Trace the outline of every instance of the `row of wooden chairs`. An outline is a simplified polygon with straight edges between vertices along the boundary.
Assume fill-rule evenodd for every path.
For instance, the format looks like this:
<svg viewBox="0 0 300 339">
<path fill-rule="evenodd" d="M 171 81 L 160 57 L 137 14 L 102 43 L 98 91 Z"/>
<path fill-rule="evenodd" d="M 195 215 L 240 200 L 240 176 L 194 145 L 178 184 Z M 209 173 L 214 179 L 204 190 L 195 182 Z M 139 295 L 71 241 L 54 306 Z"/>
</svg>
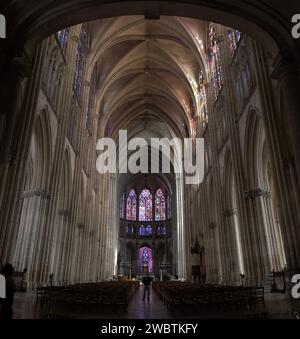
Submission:
<svg viewBox="0 0 300 339">
<path fill-rule="evenodd" d="M 128 305 L 139 286 L 138 282 L 102 282 L 104 283 L 84 284 L 80 284 L 68 286 L 62 286 L 42 287 L 37 289 L 37 303 L 36 307 L 37 317 L 44 319 L 71 318 L 79 318 L 104 315 L 107 314 L 122 314 L 127 312 Z"/>
<path fill-rule="evenodd" d="M 171 312 L 178 314 L 183 313 L 186 315 L 200 315 L 204 317 L 235 317 L 248 318 L 265 317 L 264 287 L 243 287 L 231 286 L 201 285 L 193 283 L 171 282 L 154 282 L 153 287 L 160 298 L 164 302 Z"/>
</svg>

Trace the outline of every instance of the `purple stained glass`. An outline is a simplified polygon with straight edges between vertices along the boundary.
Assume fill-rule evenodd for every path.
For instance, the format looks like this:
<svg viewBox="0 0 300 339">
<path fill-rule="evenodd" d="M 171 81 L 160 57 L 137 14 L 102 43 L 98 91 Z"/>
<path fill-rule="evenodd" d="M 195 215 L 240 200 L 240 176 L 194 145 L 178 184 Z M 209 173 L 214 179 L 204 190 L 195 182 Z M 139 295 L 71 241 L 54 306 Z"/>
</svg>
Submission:
<svg viewBox="0 0 300 339">
<path fill-rule="evenodd" d="M 160 236 L 165 236 L 166 234 L 166 227 L 164 226 L 158 226 L 157 231 L 157 235 Z"/>
<path fill-rule="evenodd" d="M 162 190 L 160 189 L 158 189 L 155 196 L 155 221 L 162 221 L 166 220 L 166 203 L 164 195 Z"/>
<path fill-rule="evenodd" d="M 208 58 L 212 85 L 214 92 L 215 99 L 217 99 L 223 86 L 223 74 L 221 62 L 221 58 L 220 51 L 218 43 L 218 39 L 216 31 L 215 26 L 212 22 L 209 25 L 209 45 Z"/>
<path fill-rule="evenodd" d="M 146 228 L 143 224 L 141 227 L 140 225 L 139 231 L 139 235 L 142 236 L 151 236 L 152 234 L 152 229 L 151 225 L 148 225 Z"/>
<path fill-rule="evenodd" d="M 231 52 L 233 57 L 235 53 L 235 52 L 237 49 L 240 41 L 242 37 L 242 33 L 240 31 L 233 29 L 229 29 L 228 32 L 228 36 Z"/>
<path fill-rule="evenodd" d="M 141 193 L 139 199 L 139 220 L 142 221 L 152 221 L 153 217 L 152 212 L 152 195 L 148 189 L 144 189 Z"/>
<path fill-rule="evenodd" d="M 127 200 L 127 210 L 126 217 L 127 215 L 127 220 L 134 221 L 136 221 L 137 205 L 137 197 L 136 193 L 134 189 L 133 189 L 129 192 Z"/>
<path fill-rule="evenodd" d="M 127 235 L 134 235 L 134 227 L 135 226 L 127 225 L 126 229 Z"/>
<path fill-rule="evenodd" d="M 90 134 L 92 133 L 93 111 L 95 103 L 95 97 L 97 85 L 97 72 L 98 70 L 97 65 L 96 65 L 93 70 L 91 78 L 91 84 L 89 94 L 88 104 L 86 118 L 86 126 Z"/>
<path fill-rule="evenodd" d="M 63 30 L 61 30 L 57 32 L 57 37 L 60 45 L 63 50 L 66 48 L 68 42 L 69 36 L 69 28 Z"/>
<path fill-rule="evenodd" d="M 76 64 L 74 80 L 74 89 L 77 96 L 80 101 L 82 99 L 83 89 L 83 79 L 85 64 L 86 59 L 88 50 L 88 36 L 87 25 L 83 23 L 82 27 L 78 44 L 77 43 L 76 56 Z"/>
<path fill-rule="evenodd" d="M 149 253 L 147 249 L 144 249 L 143 254 L 143 262 L 144 264 L 148 264 L 149 262 Z"/>
<path fill-rule="evenodd" d="M 152 252 L 151 248 L 150 248 L 146 246 L 141 248 L 140 249 L 138 254 L 139 258 L 140 269 L 142 273 L 145 273 L 146 270 L 148 273 L 152 273 L 153 269 L 153 265 Z"/>
<path fill-rule="evenodd" d="M 140 236 L 145 236 L 145 228 L 142 224 L 142 226 L 140 226 L 139 231 Z"/>
<path fill-rule="evenodd" d="M 171 200 L 170 196 L 167 196 L 167 218 L 170 219 L 171 219 L 172 215 L 171 214 Z"/>
<path fill-rule="evenodd" d="M 199 99 L 200 103 L 201 119 L 202 120 L 201 122 L 203 125 L 204 128 L 208 122 L 208 115 L 207 102 L 207 98 L 205 84 L 205 79 L 203 71 L 201 71 L 199 77 Z"/>
<path fill-rule="evenodd" d="M 148 225 L 146 228 L 146 235 L 148 236 L 152 235 L 152 229 L 151 225 Z"/>
<path fill-rule="evenodd" d="M 125 206 L 126 194 L 124 193 L 122 193 L 120 199 L 120 219 L 125 219 Z"/>
</svg>

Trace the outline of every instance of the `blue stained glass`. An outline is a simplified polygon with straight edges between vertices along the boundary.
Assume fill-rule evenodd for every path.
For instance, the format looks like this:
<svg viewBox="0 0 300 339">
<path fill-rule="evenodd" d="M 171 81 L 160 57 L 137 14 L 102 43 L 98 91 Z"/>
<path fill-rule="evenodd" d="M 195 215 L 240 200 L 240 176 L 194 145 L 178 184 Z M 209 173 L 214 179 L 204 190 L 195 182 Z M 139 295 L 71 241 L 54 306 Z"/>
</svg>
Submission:
<svg viewBox="0 0 300 339">
<path fill-rule="evenodd" d="M 218 40 L 216 32 L 215 26 L 212 22 L 209 25 L 209 46 L 208 57 L 210 72 L 211 80 L 214 93 L 215 99 L 217 99 L 223 86 L 223 73 L 222 69 L 221 60 L 220 50 L 218 44 Z"/>
<path fill-rule="evenodd" d="M 140 237 L 141 236 L 145 236 L 145 227 L 143 226 L 141 226 L 139 230 Z"/>
<path fill-rule="evenodd" d="M 228 37 L 231 51 L 232 55 L 233 56 L 238 47 L 240 41 L 242 37 L 242 33 L 240 31 L 233 29 L 228 29 Z"/>
<path fill-rule="evenodd" d="M 63 50 L 67 47 L 67 45 L 69 37 L 69 30 L 70 30 L 68 27 L 67 29 L 61 30 L 57 32 L 57 37 L 60 45 Z"/>
<path fill-rule="evenodd" d="M 134 235 L 135 231 L 134 230 L 134 226 L 128 225 L 126 227 L 126 231 L 127 235 Z"/>
<path fill-rule="evenodd" d="M 137 197 L 136 193 L 134 189 L 133 189 L 129 192 L 127 200 L 127 210 L 126 214 L 127 220 L 134 221 L 136 221 L 137 217 L 136 212 L 137 214 Z"/>
<path fill-rule="evenodd" d="M 120 199 L 120 219 L 125 219 L 125 206 L 126 194 L 124 193 L 122 193 Z"/>
<path fill-rule="evenodd" d="M 74 89 L 77 96 L 80 101 L 82 99 L 83 89 L 83 80 L 85 61 L 87 56 L 88 48 L 88 39 L 87 26 L 84 24 L 82 27 L 80 36 L 76 52 L 76 65 L 74 81 Z"/>
<path fill-rule="evenodd" d="M 161 221 L 166 220 L 166 203 L 164 195 L 162 190 L 160 189 L 158 189 L 156 193 L 155 200 L 155 220 L 157 221 Z"/>
<path fill-rule="evenodd" d="M 166 227 L 164 226 L 158 226 L 157 231 L 157 235 L 160 236 L 165 236 L 166 234 Z"/>
<path fill-rule="evenodd" d="M 153 217 L 152 208 L 153 204 L 152 199 L 152 195 L 149 190 L 145 188 L 141 193 L 139 199 L 139 220 L 142 221 L 152 221 Z"/>
</svg>

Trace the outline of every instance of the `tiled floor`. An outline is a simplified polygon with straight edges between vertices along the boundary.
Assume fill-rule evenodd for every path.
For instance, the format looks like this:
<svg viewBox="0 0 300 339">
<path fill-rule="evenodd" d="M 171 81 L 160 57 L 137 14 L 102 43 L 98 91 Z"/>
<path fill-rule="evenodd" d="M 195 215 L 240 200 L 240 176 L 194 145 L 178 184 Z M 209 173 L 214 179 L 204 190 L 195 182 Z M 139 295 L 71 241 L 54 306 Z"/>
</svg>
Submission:
<svg viewBox="0 0 300 339">
<path fill-rule="evenodd" d="M 161 301 L 153 290 L 151 288 L 150 299 L 149 301 L 143 301 L 143 288 L 141 287 L 133 298 L 129 306 L 127 315 L 109 315 L 104 317 L 95 315 L 93 318 L 104 318 L 141 319 L 161 319 L 182 318 L 184 316 L 175 316 L 171 314 L 166 306 Z M 288 319 L 292 317 L 292 312 L 291 307 L 283 294 L 265 294 L 266 310 L 269 318 L 278 319 Z M 35 319 L 35 293 L 17 293 L 15 297 L 14 310 L 14 319 Z"/>
</svg>

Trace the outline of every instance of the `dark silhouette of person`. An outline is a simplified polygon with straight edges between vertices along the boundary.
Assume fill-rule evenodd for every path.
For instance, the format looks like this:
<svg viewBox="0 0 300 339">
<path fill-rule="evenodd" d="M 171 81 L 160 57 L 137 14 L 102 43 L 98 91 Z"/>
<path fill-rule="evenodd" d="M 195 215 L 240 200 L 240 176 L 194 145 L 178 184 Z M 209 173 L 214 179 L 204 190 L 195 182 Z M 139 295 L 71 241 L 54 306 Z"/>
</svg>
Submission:
<svg viewBox="0 0 300 339">
<path fill-rule="evenodd" d="M 20 288 L 21 292 L 26 292 L 27 288 L 27 269 L 25 268 L 22 273 L 21 286 Z"/>
<path fill-rule="evenodd" d="M 147 299 L 149 302 L 150 296 L 150 288 L 152 280 L 151 276 L 150 278 L 147 272 L 147 276 L 143 278 L 142 283 L 143 281 L 144 288 L 143 301 L 145 301 L 147 295 Z"/>
<path fill-rule="evenodd" d="M 53 281 L 54 275 L 52 272 L 49 276 L 49 283 L 52 288 L 53 285 Z"/>
<path fill-rule="evenodd" d="M 10 264 L 6 264 L 2 270 L 1 273 L 5 278 L 6 282 L 6 298 L 2 299 L 0 299 L 1 304 L 0 319 L 7 320 L 12 319 L 13 315 L 13 311 L 14 295 L 16 290 L 15 283 L 13 277 L 14 267 Z"/>
</svg>

